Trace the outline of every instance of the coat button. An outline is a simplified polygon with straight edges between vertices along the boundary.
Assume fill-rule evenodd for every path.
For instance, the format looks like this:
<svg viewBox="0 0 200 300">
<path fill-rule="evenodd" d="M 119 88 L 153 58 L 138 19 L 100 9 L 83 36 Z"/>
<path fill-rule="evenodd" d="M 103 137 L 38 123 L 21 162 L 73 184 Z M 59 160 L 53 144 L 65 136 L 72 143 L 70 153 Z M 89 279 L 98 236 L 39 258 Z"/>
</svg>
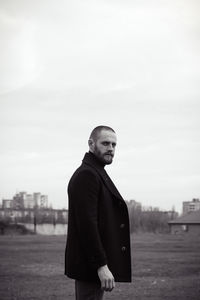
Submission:
<svg viewBox="0 0 200 300">
<path fill-rule="evenodd" d="M 122 230 L 125 226 L 125 224 L 123 222 L 121 225 L 120 223 L 120 227 Z"/>
<path fill-rule="evenodd" d="M 124 246 L 121 248 L 122 252 L 125 252 L 126 251 L 126 247 Z"/>
</svg>

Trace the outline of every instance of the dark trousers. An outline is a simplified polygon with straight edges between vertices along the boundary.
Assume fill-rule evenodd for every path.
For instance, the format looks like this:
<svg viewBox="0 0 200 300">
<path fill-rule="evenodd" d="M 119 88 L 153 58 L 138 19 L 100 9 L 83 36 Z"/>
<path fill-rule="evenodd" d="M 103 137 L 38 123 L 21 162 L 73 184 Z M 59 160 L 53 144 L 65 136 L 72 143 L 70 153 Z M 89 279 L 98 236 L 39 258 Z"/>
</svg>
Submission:
<svg viewBox="0 0 200 300">
<path fill-rule="evenodd" d="M 99 283 L 87 282 L 83 281 L 75 280 L 75 290 L 76 300 L 103 300 L 103 296 L 104 292 L 105 291 L 101 290 L 101 287 Z"/>
</svg>

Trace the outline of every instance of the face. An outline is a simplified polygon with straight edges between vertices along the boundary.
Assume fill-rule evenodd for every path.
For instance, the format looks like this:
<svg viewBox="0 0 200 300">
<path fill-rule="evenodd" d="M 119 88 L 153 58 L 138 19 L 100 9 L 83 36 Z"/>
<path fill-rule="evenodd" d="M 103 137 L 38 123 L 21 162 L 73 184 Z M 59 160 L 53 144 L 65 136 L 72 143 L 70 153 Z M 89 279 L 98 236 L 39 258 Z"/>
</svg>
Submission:
<svg viewBox="0 0 200 300">
<path fill-rule="evenodd" d="M 90 151 L 94 153 L 103 164 L 107 165 L 112 163 L 115 152 L 115 149 L 117 141 L 116 135 L 114 132 L 106 130 L 102 130 L 99 135 L 96 141 L 93 141 L 90 145 Z"/>
</svg>

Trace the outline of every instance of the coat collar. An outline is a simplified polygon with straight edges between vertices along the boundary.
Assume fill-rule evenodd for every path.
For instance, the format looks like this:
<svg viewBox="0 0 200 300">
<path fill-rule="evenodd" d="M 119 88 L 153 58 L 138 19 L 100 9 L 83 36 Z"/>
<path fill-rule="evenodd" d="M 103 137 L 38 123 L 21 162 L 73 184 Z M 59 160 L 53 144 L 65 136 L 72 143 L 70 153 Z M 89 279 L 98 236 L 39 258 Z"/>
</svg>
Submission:
<svg viewBox="0 0 200 300">
<path fill-rule="evenodd" d="M 105 171 L 104 168 L 105 165 L 98 160 L 98 158 L 91 152 L 87 152 L 89 153 L 86 153 L 83 159 L 83 163 L 84 163 L 88 164 L 96 169 L 98 169 L 100 171 Z"/>
<path fill-rule="evenodd" d="M 112 194 L 119 199 L 123 200 L 123 199 L 119 192 L 110 178 L 104 168 L 104 166 L 96 157 L 93 153 L 89 152 L 87 153 L 86 153 L 83 159 L 83 163 L 89 165 L 95 169 L 101 177 L 103 180 L 103 181 Z"/>
</svg>

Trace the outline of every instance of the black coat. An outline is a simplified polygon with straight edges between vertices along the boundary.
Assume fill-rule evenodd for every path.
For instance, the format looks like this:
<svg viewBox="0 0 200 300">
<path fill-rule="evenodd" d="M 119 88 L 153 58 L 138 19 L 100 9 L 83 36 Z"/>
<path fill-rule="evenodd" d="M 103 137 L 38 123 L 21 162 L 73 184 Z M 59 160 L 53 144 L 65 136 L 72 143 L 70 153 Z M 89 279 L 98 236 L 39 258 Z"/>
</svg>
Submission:
<svg viewBox="0 0 200 300">
<path fill-rule="evenodd" d="M 76 170 L 71 179 L 68 186 L 69 207 L 67 240 L 65 256 L 65 274 L 71 278 L 86 281 L 98 281 L 97 269 L 101 266 L 107 264 L 116 281 L 123 282 L 131 282 L 131 265 L 130 242 L 129 220 L 127 207 L 125 202 L 104 169 L 104 168 L 93 154 L 89 152 L 85 154 L 82 165 Z"/>
</svg>

